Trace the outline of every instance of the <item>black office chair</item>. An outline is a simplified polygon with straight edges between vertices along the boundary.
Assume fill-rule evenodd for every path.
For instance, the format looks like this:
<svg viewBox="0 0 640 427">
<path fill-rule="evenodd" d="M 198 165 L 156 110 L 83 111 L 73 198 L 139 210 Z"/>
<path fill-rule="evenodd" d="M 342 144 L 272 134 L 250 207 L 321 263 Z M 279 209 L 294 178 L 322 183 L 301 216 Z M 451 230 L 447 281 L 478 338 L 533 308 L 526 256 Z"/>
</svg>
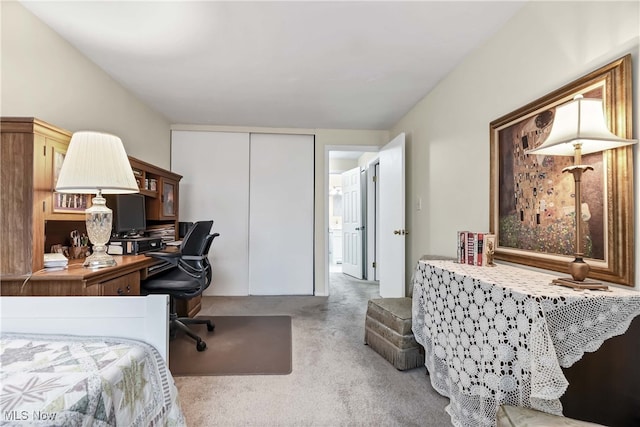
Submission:
<svg viewBox="0 0 640 427">
<path fill-rule="evenodd" d="M 183 317 L 178 317 L 176 309 L 176 299 L 187 300 L 199 296 L 210 285 L 212 277 L 212 268 L 208 258 L 208 253 L 212 243 L 219 233 L 209 234 L 214 221 L 201 221 L 193 224 L 184 237 L 179 251 L 173 252 L 147 252 L 145 255 L 164 260 L 175 267 L 157 274 L 142 282 L 142 294 L 168 294 L 170 298 L 170 325 L 171 337 L 175 335 L 177 329 L 181 330 L 196 341 L 196 347 L 198 351 L 206 350 L 206 344 L 201 338 L 188 328 L 187 324 L 206 324 L 208 331 L 214 331 L 215 325 L 208 319 L 203 319 Z"/>
</svg>

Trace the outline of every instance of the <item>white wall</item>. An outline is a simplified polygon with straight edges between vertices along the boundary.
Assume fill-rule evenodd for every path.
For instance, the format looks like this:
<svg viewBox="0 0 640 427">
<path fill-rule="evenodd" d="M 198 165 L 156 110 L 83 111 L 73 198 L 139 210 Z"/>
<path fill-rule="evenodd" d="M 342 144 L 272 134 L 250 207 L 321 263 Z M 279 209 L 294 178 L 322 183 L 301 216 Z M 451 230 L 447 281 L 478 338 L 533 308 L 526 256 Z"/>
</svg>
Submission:
<svg viewBox="0 0 640 427">
<path fill-rule="evenodd" d="M 489 41 L 469 56 L 432 91 L 392 128 L 391 137 L 405 131 L 407 135 L 407 224 L 412 233 L 408 236 L 407 277 L 411 275 L 420 256 L 426 254 L 455 255 L 455 232 L 460 229 L 489 229 L 489 123 L 494 120 L 628 53 L 632 53 L 633 70 L 634 138 L 638 139 L 639 91 L 638 71 L 640 35 L 639 2 L 543 2 L 531 1 Z M 639 210 L 638 147 L 635 145 L 636 172 L 635 176 L 636 244 L 636 283 L 640 282 L 640 242 L 638 238 Z M 419 196 L 423 201 L 421 211 L 416 211 L 415 202 Z"/>
<path fill-rule="evenodd" d="M 17 2 L 11 1 L 0 1 L 0 30 L 1 50 L 0 79 L 1 89 L 0 116 L 35 117 L 72 132 L 80 130 L 95 130 L 113 133 L 121 138 L 128 154 L 164 168 L 169 168 L 169 147 L 170 137 L 169 122 L 160 114 L 150 109 Z"/>
<path fill-rule="evenodd" d="M 333 158 L 335 159 L 330 159 L 329 164 L 329 169 L 330 173 L 340 174 L 341 173 L 354 168 L 358 166 L 358 159 L 351 159 Z"/>
</svg>

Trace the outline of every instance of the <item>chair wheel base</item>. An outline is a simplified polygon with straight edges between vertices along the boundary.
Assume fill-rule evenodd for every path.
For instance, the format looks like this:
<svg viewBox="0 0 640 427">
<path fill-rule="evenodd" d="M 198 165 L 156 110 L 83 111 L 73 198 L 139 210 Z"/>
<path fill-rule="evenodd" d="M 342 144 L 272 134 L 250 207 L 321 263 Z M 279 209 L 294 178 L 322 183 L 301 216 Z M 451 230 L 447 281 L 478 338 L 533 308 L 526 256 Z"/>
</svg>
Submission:
<svg viewBox="0 0 640 427">
<path fill-rule="evenodd" d="M 205 341 L 198 341 L 196 344 L 196 350 L 200 352 L 205 350 L 207 346 Z"/>
<path fill-rule="evenodd" d="M 207 324 L 207 330 L 210 332 L 214 330 L 215 329 L 215 325 L 211 324 Z"/>
</svg>

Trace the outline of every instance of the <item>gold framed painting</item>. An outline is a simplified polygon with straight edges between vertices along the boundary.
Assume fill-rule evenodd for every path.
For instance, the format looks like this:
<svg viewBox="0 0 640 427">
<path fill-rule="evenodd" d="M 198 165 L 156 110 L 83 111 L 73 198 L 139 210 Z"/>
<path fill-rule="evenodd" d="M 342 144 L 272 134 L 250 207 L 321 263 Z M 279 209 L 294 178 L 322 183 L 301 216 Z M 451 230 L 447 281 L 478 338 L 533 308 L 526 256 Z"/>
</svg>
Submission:
<svg viewBox="0 0 640 427">
<path fill-rule="evenodd" d="M 575 189 L 572 174 L 562 173 L 563 168 L 573 164 L 573 157 L 565 157 L 525 154 L 525 150 L 538 147 L 546 138 L 552 126 L 556 107 L 573 99 L 575 95 L 581 94 L 586 98 L 602 98 L 609 129 L 622 138 L 631 138 L 632 104 L 631 71 L 631 56 L 627 55 L 566 85 L 561 88 L 490 123 L 490 231 L 496 235 L 495 259 L 551 270 L 568 273 L 568 263 L 573 260 L 575 251 Z M 589 277 L 609 282 L 634 286 L 634 231 L 633 156 L 632 147 L 626 147 L 583 156 L 582 162 L 595 168 L 582 176 L 582 204 L 583 246 L 585 257 L 591 268 Z"/>
</svg>

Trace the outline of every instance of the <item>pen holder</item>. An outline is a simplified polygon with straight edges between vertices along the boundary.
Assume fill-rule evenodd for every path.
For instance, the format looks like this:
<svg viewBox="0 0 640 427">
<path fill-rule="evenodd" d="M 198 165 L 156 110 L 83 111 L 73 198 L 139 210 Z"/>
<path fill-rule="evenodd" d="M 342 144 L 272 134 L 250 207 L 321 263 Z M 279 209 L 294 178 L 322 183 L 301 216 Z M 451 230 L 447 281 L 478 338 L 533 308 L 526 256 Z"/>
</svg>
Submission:
<svg viewBox="0 0 640 427">
<path fill-rule="evenodd" d="M 73 246 L 69 248 L 71 249 L 69 254 L 71 259 L 81 259 L 86 257 L 91 254 L 88 246 Z"/>
</svg>

